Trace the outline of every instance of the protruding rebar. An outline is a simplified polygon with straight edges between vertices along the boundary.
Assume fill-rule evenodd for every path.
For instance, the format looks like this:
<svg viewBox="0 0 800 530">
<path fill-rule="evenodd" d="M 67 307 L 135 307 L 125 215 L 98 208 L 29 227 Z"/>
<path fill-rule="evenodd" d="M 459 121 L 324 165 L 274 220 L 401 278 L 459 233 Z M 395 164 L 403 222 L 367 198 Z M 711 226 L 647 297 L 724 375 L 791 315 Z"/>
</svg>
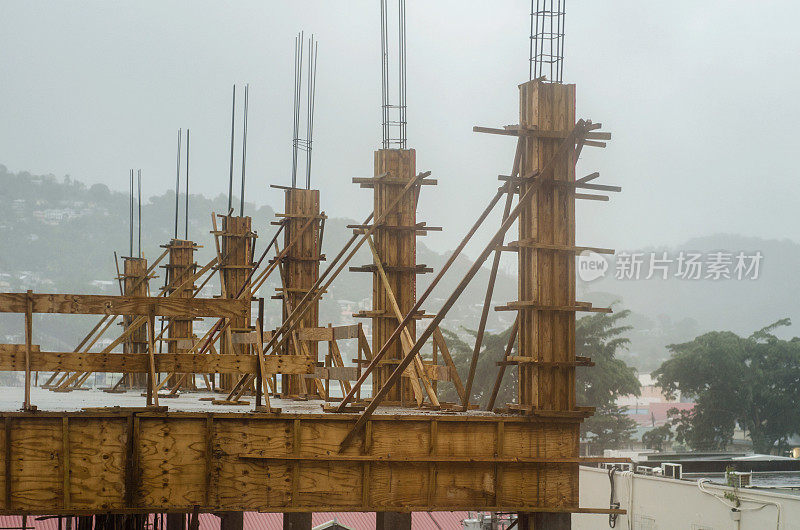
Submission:
<svg viewBox="0 0 800 530">
<path fill-rule="evenodd" d="M 185 235 L 184 239 L 188 241 L 188 223 L 189 213 L 188 215 L 189 207 L 189 141 L 190 139 L 189 134 L 189 130 L 187 127 L 186 136 L 186 157 L 185 180 L 186 181 L 185 188 Z"/>
<path fill-rule="evenodd" d="M 310 190 L 311 182 L 311 169 L 313 142 L 316 79 L 318 44 L 313 34 L 308 40 L 308 60 L 306 86 L 306 109 L 307 113 L 306 122 L 306 138 L 300 138 L 300 111 L 302 104 L 302 96 L 304 41 L 303 32 L 299 32 L 296 37 L 295 44 L 295 67 L 294 90 L 292 157 L 292 187 L 297 187 L 297 175 L 299 167 L 298 158 L 298 152 L 302 150 L 306 152 L 306 188 Z"/>
<path fill-rule="evenodd" d="M 244 91 L 244 103 L 243 126 L 242 155 L 242 171 L 240 197 L 240 216 L 243 216 L 245 197 L 246 152 L 247 148 L 247 126 L 248 114 L 249 92 L 249 84 L 246 84 Z"/>
<path fill-rule="evenodd" d="M 398 77 L 398 99 L 397 104 L 392 104 L 390 96 L 389 41 L 389 29 L 387 0 L 381 0 L 380 6 L 381 26 L 382 97 L 382 148 L 387 149 L 395 146 L 401 149 L 405 149 L 407 144 L 407 109 L 406 96 L 407 92 L 406 57 L 406 8 L 405 0 L 398 0 L 398 50 L 397 55 Z"/>
<path fill-rule="evenodd" d="M 230 160 L 229 183 L 228 208 L 226 215 L 231 211 L 232 205 L 233 168 L 234 156 L 235 115 L 236 85 L 234 83 L 233 88 L 232 104 L 231 123 L 231 137 Z"/>
<path fill-rule="evenodd" d="M 138 257 L 142 258 L 141 242 L 142 224 L 142 200 L 141 173 L 141 169 L 139 169 L 137 174 L 138 182 L 138 190 L 137 194 L 138 198 Z"/>
<path fill-rule="evenodd" d="M 302 78 L 303 51 L 304 41 L 303 32 L 302 31 L 297 34 L 295 41 L 294 86 L 293 128 L 292 145 L 292 187 L 296 187 L 296 181 L 298 165 L 299 133 L 300 119 L 300 106 Z"/>
<path fill-rule="evenodd" d="M 547 81 L 559 83 L 563 80 L 563 71 L 565 12 L 566 0 L 531 0 L 531 15 L 529 53 L 529 80 L 547 76 Z"/>
<path fill-rule="evenodd" d="M 306 158 L 306 189 L 310 189 L 311 183 L 311 166 L 312 158 L 314 113 L 315 101 L 316 67 L 317 63 L 318 43 L 312 35 L 309 41 L 309 54 L 308 75 L 307 86 L 308 84 L 307 121 Z"/>
<path fill-rule="evenodd" d="M 175 200 L 175 209 L 174 232 L 174 238 L 177 239 L 178 233 L 179 202 L 179 193 L 180 189 L 179 182 L 181 155 L 181 149 L 182 129 L 178 130 L 176 173 Z"/>
<path fill-rule="evenodd" d="M 134 170 L 130 168 L 129 179 L 129 248 L 129 256 L 133 258 L 134 224 Z"/>
</svg>

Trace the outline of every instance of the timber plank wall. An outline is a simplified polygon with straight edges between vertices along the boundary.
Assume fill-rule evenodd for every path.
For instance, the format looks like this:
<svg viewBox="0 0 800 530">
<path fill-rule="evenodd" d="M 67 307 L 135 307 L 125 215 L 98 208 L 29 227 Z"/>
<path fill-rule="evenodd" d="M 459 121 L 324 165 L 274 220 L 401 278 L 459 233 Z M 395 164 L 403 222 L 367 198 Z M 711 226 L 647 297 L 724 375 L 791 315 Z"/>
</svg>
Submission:
<svg viewBox="0 0 800 530">
<path fill-rule="evenodd" d="M 196 506 L 202 511 L 385 511 L 486 509 L 516 511 L 578 511 L 577 459 L 578 421 L 551 419 L 540 421 L 510 416 L 381 415 L 373 417 L 360 439 L 339 455 L 338 445 L 355 421 L 356 415 L 286 414 L 269 415 L 226 413 L 0 412 L 0 457 L 4 471 L 0 487 L 0 514 L 58 514 L 190 511 Z"/>
</svg>

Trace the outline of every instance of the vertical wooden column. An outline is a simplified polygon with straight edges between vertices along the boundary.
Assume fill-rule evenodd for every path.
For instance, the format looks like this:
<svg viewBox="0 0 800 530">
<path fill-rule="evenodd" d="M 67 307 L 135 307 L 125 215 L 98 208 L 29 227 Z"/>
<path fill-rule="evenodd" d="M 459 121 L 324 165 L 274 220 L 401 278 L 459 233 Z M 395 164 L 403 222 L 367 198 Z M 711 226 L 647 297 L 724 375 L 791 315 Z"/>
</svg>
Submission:
<svg viewBox="0 0 800 530">
<path fill-rule="evenodd" d="M 575 410 L 575 243 L 574 146 L 555 159 L 553 172 L 545 175 L 541 186 L 524 206 L 519 217 L 518 354 L 520 358 L 518 403 L 527 411 L 552 411 L 556 414 Z M 565 136 L 575 126 L 575 85 L 531 81 L 520 86 L 520 126 L 522 135 L 526 129 L 532 132 L 521 138 L 520 193 L 524 194 L 535 181 L 529 177 L 552 160 Z M 536 483 L 538 502 L 545 506 L 576 507 L 578 502 L 578 464 L 553 464 L 545 467 L 530 475 L 530 481 Z M 530 455 L 544 458 L 579 457 L 579 422 L 546 423 Z M 520 529 L 527 523 L 534 528 L 570 528 L 569 514 L 543 512 L 524 516 L 520 521 Z"/>
<path fill-rule="evenodd" d="M 375 247 L 382 260 L 385 272 L 401 312 L 406 315 L 416 302 L 416 212 L 420 186 L 415 186 L 413 190 L 407 193 L 393 211 L 389 212 L 385 220 L 374 232 Z M 385 149 L 374 152 L 374 175 L 386 177 L 374 179 L 374 218 L 379 218 L 400 193 L 405 185 L 416 176 L 415 150 Z M 373 270 L 373 303 L 372 334 L 373 352 L 379 351 L 398 326 L 397 320 L 378 272 Z M 373 374 L 373 395 L 381 388 L 404 356 L 401 341 L 396 339 L 388 350 L 381 364 Z M 394 385 L 384 401 L 410 403 L 414 401 L 414 394 L 408 379 L 403 377 L 398 385 Z M 416 337 L 415 321 L 411 320 L 407 328 L 412 338 Z"/>
<path fill-rule="evenodd" d="M 125 296 L 136 296 L 143 297 L 149 295 L 149 278 L 146 277 L 148 267 L 146 258 L 124 257 L 123 274 L 123 292 Z M 131 334 L 129 339 L 123 343 L 123 353 L 146 353 L 148 346 L 147 326 L 142 325 Z M 147 384 L 147 373 L 125 373 L 124 378 L 124 385 L 128 388 L 145 388 Z M 123 326 L 126 330 L 136 317 L 132 316 L 123 316 Z"/>
<path fill-rule="evenodd" d="M 221 247 L 222 261 L 221 268 L 224 285 L 223 298 L 236 298 L 244 285 L 253 266 L 253 244 L 256 234 L 251 231 L 251 217 L 225 216 L 220 216 L 222 221 L 221 232 L 222 249 Z M 251 353 L 249 344 L 233 339 L 229 342 L 225 333 L 221 340 L 220 353 L 242 354 Z M 250 309 L 248 304 L 246 316 L 231 319 L 230 330 L 233 337 L 238 333 L 248 333 L 252 331 Z M 234 374 L 220 374 L 218 389 L 229 390 L 233 384 Z M 251 301 L 253 296 L 248 287 L 242 294 L 241 298 Z"/>
<path fill-rule="evenodd" d="M 188 240 L 172 239 L 169 244 L 162 246 L 169 250 L 169 263 L 165 266 L 167 277 L 167 284 L 166 291 L 171 297 L 185 299 L 194 297 L 196 288 L 193 282 L 186 282 L 195 274 L 197 267 L 194 257 L 194 253 L 199 246 Z M 176 318 L 169 318 L 168 339 L 168 353 L 184 353 L 190 348 L 189 344 L 193 334 L 193 318 Z M 196 387 L 193 374 L 189 374 L 181 385 L 185 389 L 195 391 Z M 177 374 L 167 383 L 170 387 L 177 382 L 181 374 Z"/>
<path fill-rule="evenodd" d="M 575 363 L 575 272 L 573 248 L 575 244 L 575 207 L 574 188 L 545 182 L 531 201 L 524 205 L 519 218 L 519 310 L 519 356 L 534 361 L 519 364 L 519 404 L 539 410 L 567 411 L 575 409 L 575 365 L 541 365 L 541 363 Z M 575 125 L 575 85 L 532 81 L 520 85 L 520 127 L 545 131 L 570 131 Z M 522 138 L 523 145 L 520 176 L 524 177 L 543 167 L 553 156 L 563 139 L 554 134 L 550 137 L 531 135 Z M 552 177 L 555 181 L 575 183 L 574 149 L 570 149 L 556 163 Z M 534 182 L 523 178 L 520 184 L 520 194 L 524 193 Z"/>
<path fill-rule="evenodd" d="M 319 277 L 320 261 L 325 259 L 321 252 L 321 239 L 323 218 L 320 214 L 320 191 L 295 188 L 286 188 L 285 193 L 285 210 L 281 223 L 285 223 L 284 234 L 284 249 L 296 240 L 282 259 L 283 287 L 278 289 L 279 295 L 283 301 L 283 316 L 284 320 L 295 309 Z M 314 384 L 300 385 L 300 375 L 282 375 L 282 394 L 287 395 L 296 395 L 304 391 L 311 396 L 320 396 Z M 319 298 L 300 320 L 298 328 L 319 327 Z M 304 343 L 310 356 L 318 358 L 318 345 L 316 341 Z M 296 351 L 294 341 L 287 341 L 287 353 L 298 355 L 304 353 Z M 302 232 L 309 219 L 316 219 Z"/>
</svg>

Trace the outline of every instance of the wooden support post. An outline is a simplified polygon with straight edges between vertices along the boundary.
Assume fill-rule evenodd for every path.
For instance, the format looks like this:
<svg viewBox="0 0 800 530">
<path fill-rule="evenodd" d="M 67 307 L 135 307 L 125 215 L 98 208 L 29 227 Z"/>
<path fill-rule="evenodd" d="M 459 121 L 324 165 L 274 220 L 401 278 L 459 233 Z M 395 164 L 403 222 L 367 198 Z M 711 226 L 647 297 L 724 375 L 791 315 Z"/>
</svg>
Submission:
<svg viewBox="0 0 800 530">
<path fill-rule="evenodd" d="M 166 520 L 166 530 L 185 530 L 186 526 L 186 514 L 182 513 L 167 513 Z"/>
<path fill-rule="evenodd" d="M 222 296 L 226 298 L 251 300 L 252 292 L 247 288 L 239 295 L 249 278 L 253 263 L 252 248 L 256 236 L 251 230 L 251 217 L 220 216 L 222 221 L 221 226 L 221 247 L 220 251 L 221 261 L 220 269 L 223 280 L 223 289 Z M 250 353 L 250 345 L 246 343 L 234 344 L 228 333 L 225 340 L 221 341 L 220 353 L 242 354 Z M 246 316 L 230 319 L 230 333 L 242 333 L 252 331 L 250 323 L 250 311 L 249 304 Z M 230 390 L 233 384 L 233 374 L 219 374 L 219 389 Z"/>
<path fill-rule="evenodd" d="M 530 521 L 528 527 L 529 530 L 571 530 L 571 513 L 536 512 L 531 514 L 526 514 L 526 518 Z"/>
<path fill-rule="evenodd" d="M 312 512 L 292 512 L 283 514 L 283 530 L 312 530 Z"/>
<path fill-rule="evenodd" d="M 320 239 L 321 225 L 324 215 L 320 215 L 320 190 L 289 188 L 285 191 L 285 213 L 279 215 L 284 226 L 284 239 L 285 255 L 281 258 L 282 288 L 278 289 L 278 295 L 283 301 L 283 316 L 284 320 L 294 310 L 319 278 L 320 261 L 325 258 L 321 253 Z M 303 388 L 311 397 L 323 397 L 316 385 L 306 385 L 302 375 L 281 375 L 283 395 L 299 395 Z M 319 326 L 319 297 L 310 302 L 311 306 L 303 315 L 297 324 L 299 328 Z M 318 361 L 318 343 L 312 342 L 306 345 L 307 353 Z M 287 354 L 301 355 L 303 352 L 295 350 L 294 341 L 289 341 L 286 346 Z M 312 226 L 304 229 L 309 220 L 312 220 Z"/>
<path fill-rule="evenodd" d="M 409 512 L 376 512 L 376 530 L 411 530 L 412 526 L 412 514 Z"/>
<path fill-rule="evenodd" d="M 478 363 L 478 359 L 482 345 L 487 321 L 490 308 L 500 261 L 502 249 L 502 244 L 496 248 L 488 282 L 478 329 L 475 337 L 475 341 L 464 393 L 462 400 L 463 410 L 469 410 L 469 402 L 471 398 L 472 387 Z M 521 155 L 521 141 L 518 140 L 514 162 L 511 177 L 516 177 L 519 172 L 519 166 Z M 508 193 L 506 200 L 502 220 L 505 221 L 509 214 L 514 195 L 513 193 Z"/>
<path fill-rule="evenodd" d="M 400 324 L 403 319 L 403 314 L 400 309 L 389 280 L 381 262 L 381 258 L 371 237 L 368 237 L 367 241 L 372 252 L 377 271 L 384 289 L 389 312 L 393 313 Z M 422 405 L 422 396 L 419 381 L 421 379 L 431 402 L 434 406 L 439 407 L 440 405 L 434 389 L 425 373 L 420 354 L 414 357 L 414 364 L 416 375 L 411 375 L 412 388 L 418 405 Z M 407 327 L 402 329 L 401 342 L 403 346 L 403 353 L 405 354 L 414 346 L 414 341 Z"/>
<path fill-rule="evenodd" d="M 155 367 L 155 316 L 151 314 L 148 321 L 148 345 L 149 367 L 148 375 L 147 398 L 147 406 L 153 405 L 158 406 L 158 392 L 156 388 L 157 380 L 157 375 Z"/>
<path fill-rule="evenodd" d="M 30 401 L 31 371 L 32 330 L 32 316 L 33 310 L 32 291 L 28 289 L 26 300 L 25 323 L 25 338 L 26 342 L 25 355 L 25 377 L 24 386 L 25 384 L 24 395 L 23 410 L 35 410 Z"/>
<path fill-rule="evenodd" d="M 123 291 L 126 296 L 149 296 L 149 280 L 147 260 L 143 258 L 123 257 Z M 130 334 L 130 338 L 123 343 L 123 353 L 146 353 L 148 348 L 147 327 L 140 326 Z M 139 373 L 127 373 L 123 375 L 124 385 L 128 388 L 145 388 L 147 384 L 147 374 Z M 123 316 L 123 328 L 127 331 L 138 317 L 133 316 Z"/>
<path fill-rule="evenodd" d="M 571 412 L 576 408 L 575 367 L 575 311 L 552 311 L 545 307 L 575 307 L 575 259 L 573 253 L 558 251 L 546 245 L 575 247 L 575 198 L 572 185 L 575 181 L 575 143 L 563 150 L 561 139 L 538 136 L 520 137 L 522 144 L 519 173 L 522 177 L 543 171 L 544 166 L 551 167 L 551 182 L 538 186 L 531 200 L 522 203 L 518 223 L 518 241 L 535 241 L 539 246 L 534 247 L 520 246 L 518 253 L 518 301 L 523 302 L 518 309 L 518 357 L 532 359 L 540 363 L 566 363 L 545 365 L 530 363 L 519 363 L 518 403 L 530 411 Z M 575 85 L 542 82 L 535 80 L 520 85 L 520 128 L 561 131 L 571 129 L 575 123 Z M 564 442 L 558 448 L 543 443 L 538 456 L 547 457 L 579 457 L 578 428 L 576 423 L 563 437 Z M 569 527 L 570 515 L 544 512 L 531 516 L 534 528 L 560 529 Z M 548 480 L 540 478 L 537 503 L 545 506 L 557 504 L 558 490 Z M 578 474 L 576 468 L 573 473 L 564 474 L 559 482 L 562 489 L 571 492 L 569 501 L 577 506 Z M 530 178 L 519 181 L 519 193 L 524 196 L 535 184 Z M 538 306 L 525 306 L 524 302 L 535 302 Z"/>
<path fill-rule="evenodd" d="M 243 512 L 239 511 L 233 512 L 224 512 L 219 514 L 220 520 L 220 530 L 243 530 L 244 525 L 243 522 Z"/>
<path fill-rule="evenodd" d="M 386 276 L 401 313 L 405 316 L 416 302 L 416 279 L 417 271 L 416 250 L 417 225 L 416 210 L 420 188 L 418 184 L 396 206 L 375 229 L 374 240 L 377 253 L 383 261 Z M 416 154 L 414 149 L 382 149 L 374 153 L 374 173 L 376 177 L 371 184 L 374 191 L 374 217 L 378 220 L 387 210 L 387 206 L 397 198 L 404 184 L 413 179 L 416 173 Z M 378 271 L 373 270 L 373 284 L 372 351 L 379 351 L 398 327 L 383 280 Z M 415 398 L 413 379 L 403 378 L 396 388 L 392 388 L 386 399 L 410 404 Z M 373 396 L 384 385 L 396 365 L 391 363 L 378 366 L 373 375 Z M 385 360 L 399 362 L 403 357 L 404 349 L 401 340 L 389 345 Z M 411 320 L 406 327 L 411 338 L 416 336 L 415 320 Z"/>
<path fill-rule="evenodd" d="M 200 247 L 193 242 L 188 240 L 172 239 L 169 244 L 162 246 L 169 251 L 169 263 L 163 267 L 166 269 L 166 296 L 183 299 L 195 297 L 196 288 L 193 279 L 197 269 L 197 264 L 194 259 L 194 253 Z M 186 353 L 187 348 L 181 344 L 193 337 L 193 318 L 186 318 L 170 317 L 167 332 L 167 353 Z M 176 389 L 179 385 L 188 390 L 197 390 L 193 374 L 175 374 L 165 380 L 168 387 Z"/>
</svg>

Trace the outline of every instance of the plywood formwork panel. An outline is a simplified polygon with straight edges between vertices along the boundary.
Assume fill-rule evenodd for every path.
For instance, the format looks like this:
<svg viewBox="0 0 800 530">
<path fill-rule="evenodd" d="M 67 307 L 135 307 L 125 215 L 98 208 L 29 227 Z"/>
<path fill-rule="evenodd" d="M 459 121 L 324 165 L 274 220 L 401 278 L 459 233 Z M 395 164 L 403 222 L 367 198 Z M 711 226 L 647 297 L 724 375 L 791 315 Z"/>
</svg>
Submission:
<svg viewBox="0 0 800 530">
<path fill-rule="evenodd" d="M 123 292 L 125 296 L 135 296 L 140 297 L 149 296 L 149 279 L 146 272 L 148 268 L 147 260 L 143 258 L 135 258 L 125 257 L 123 265 Z M 123 353 L 146 353 L 148 345 L 147 329 L 144 325 L 132 332 L 129 340 L 123 343 Z M 123 376 L 125 385 L 129 388 L 145 388 L 147 384 L 147 374 L 127 374 Z M 123 326 L 126 331 L 136 317 L 127 315 L 123 317 Z"/>
<path fill-rule="evenodd" d="M 393 210 L 389 211 L 382 224 L 374 231 L 374 240 L 377 253 L 382 259 L 387 279 L 402 314 L 406 315 L 416 303 L 416 212 L 420 186 L 405 194 Z M 378 178 L 374 179 L 374 219 L 380 218 L 401 193 L 405 184 L 416 176 L 416 154 L 414 149 L 382 149 L 374 153 L 374 173 L 376 177 L 385 175 L 384 179 Z M 373 272 L 373 310 L 378 316 L 372 319 L 372 346 L 374 353 L 379 351 L 397 327 L 389 297 L 378 272 Z M 387 401 L 411 403 L 415 397 L 408 378 L 403 378 L 386 396 Z M 373 394 L 377 393 L 396 366 L 388 363 L 378 367 L 373 374 Z M 397 339 L 388 349 L 383 360 L 399 362 L 404 357 L 401 341 Z M 407 327 L 412 339 L 416 336 L 415 320 L 411 320 Z"/>
<path fill-rule="evenodd" d="M 573 253 L 549 248 L 521 246 L 519 250 L 519 301 L 536 303 L 539 307 L 523 307 L 519 309 L 519 356 L 546 362 L 575 362 L 575 311 L 552 310 L 547 307 L 575 307 L 575 274 Z M 571 187 L 549 184 L 546 180 L 530 202 L 523 206 L 519 218 L 519 240 L 554 246 L 575 246 L 575 226 L 574 191 Z M 575 123 L 575 86 L 534 80 L 520 85 L 520 128 L 546 131 L 572 130 Z M 575 406 L 575 389 L 574 366 L 536 366 L 532 364 L 521 364 L 519 368 L 519 403 L 541 410 L 573 410 Z M 519 175 L 529 177 L 548 163 L 557 152 L 562 139 L 533 135 L 521 137 L 522 146 Z M 575 182 L 574 151 L 571 147 L 555 162 L 553 171 L 543 178 L 570 183 Z M 520 183 L 520 193 L 524 194 L 535 181 L 524 177 Z"/>
<path fill-rule="evenodd" d="M 252 294 L 248 288 L 244 288 L 253 265 L 253 243 L 256 236 L 252 231 L 252 218 L 245 216 L 229 216 L 221 216 L 221 253 L 222 259 L 220 268 L 222 272 L 223 288 L 222 297 L 229 299 L 240 299 L 246 301 L 246 309 L 244 314 L 230 318 L 230 329 L 232 333 L 246 333 L 251 331 L 251 320 L 250 303 L 252 299 Z M 220 353 L 243 354 L 250 353 L 251 348 L 249 344 L 233 341 L 229 342 L 223 338 Z M 229 390 L 233 384 L 233 374 L 221 374 L 219 378 L 219 388 Z"/>
<path fill-rule="evenodd" d="M 167 271 L 167 286 L 166 291 L 172 298 L 189 299 L 195 296 L 196 287 L 193 282 L 186 281 L 195 275 L 197 268 L 197 264 L 194 259 L 194 253 L 198 247 L 194 242 L 188 240 L 172 239 L 170 243 L 164 247 L 169 250 L 169 262 L 165 267 Z M 189 349 L 183 345 L 192 343 L 183 339 L 193 339 L 193 318 L 188 318 L 173 317 L 169 319 L 167 353 L 184 353 Z M 194 376 L 183 378 L 182 385 L 187 390 L 196 390 Z M 181 374 L 176 374 L 169 379 L 168 386 L 172 386 L 181 378 Z"/>
<path fill-rule="evenodd" d="M 127 427 L 126 423 L 120 421 L 104 423 L 99 423 L 91 419 L 68 417 L 69 461 L 69 474 L 70 508 L 81 509 L 91 509 L 99 505 L 104 511 L 122 508 L 125 504 L 125 471 L 126 467 Z"/>
<path fill-rule="evenodd" d="M 203 511 L 257 510 L 266 511 L 360 511 L 490 509 L 514 511 L 577 509 L 576 462 L 525 462 L 526 457 L 572 455 L 579 423 L 572 421 L 538 421 L 510 416 L 378 415 L 371 420 L 364 434 L 342 454 L 337 451 L 340 442 L 355 422 L 355 415 L 298 414 L 116 413 L 2 413 L 8 428 L 2 431 L 0 455 L 10 466 L 10 502 L 3 495 L 0 514 L 191 511 L 196 505 Z M 10 446 L 4 433 L 11 432 Z"/>
<path fill-rule="evenodd" d="M 321 255 L 320 240 L 321 230 L 320 201 L 319 190 L 290 188 L 285 190 L 284 247 L 289 249 L 283 259 L 283 289 L 281 293 L 284 302 L 283 313 L 284 319 L 296 308 L 319 277 L 319 270 Z M 302 393 L 318 395 L 315 385 L 308 384 L 304 393 L 299 376 L 284 376 L 282 387 L 284 395 L 294 395 Z M 317 328 L 319 324 L 319 299 L 317 298 L 299 320 L 298 328 Z M 309 354 L 317 361 L 318 355 L 318 344 L 312 341 L 305 344 Z M 294 343 L 288 340 L 287 347 L 288 353 L 299 355 L 303 352 L 296 352 Z M 310 219 L 316 219 L 304 230 Z"/>
</svg>

